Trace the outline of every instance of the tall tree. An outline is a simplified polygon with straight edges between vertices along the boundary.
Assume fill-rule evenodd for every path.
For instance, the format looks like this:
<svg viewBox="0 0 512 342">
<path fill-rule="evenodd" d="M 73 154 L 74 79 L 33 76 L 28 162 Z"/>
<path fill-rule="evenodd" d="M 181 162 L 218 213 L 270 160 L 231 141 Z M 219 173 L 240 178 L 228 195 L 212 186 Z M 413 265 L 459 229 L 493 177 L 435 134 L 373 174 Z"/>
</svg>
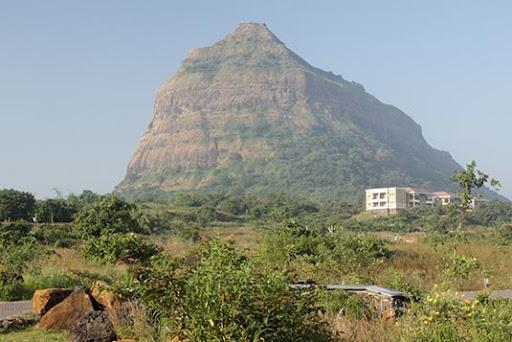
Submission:
<svg viewBox="0 0 512 342">
<path fill-rule="evenodd" d="M 59 198 L 55 199 L 47 199 L 43 201 L 38 201 L 37 206 L 36 213 L 38 222 L 54 223 L 57 222 L 61 223 L 64 222 L 71 222 L 76 211 L 75 206 L 69 203 L 64 199 Z"/>
<path fill-rule="evenodd" d="M 12 189 L 2 189 L 0 192 L 0 221 L 13 221 L 22 219 L 27 220 L 31 220 L 33 216 L 36 202 L 34 197 L 31 193 L 19 191 Z"/>
<path fill-rule="evenodd" d="M 459 231 L 464 227 L 465 215 L 471 208 L 474 198 L 474 191 L 482 187 L 488 183 L 496 190 L 501 186 L 498 180 L 491 178 L 486 174 L 476 169 L 476 162 L 472 161 L 471 163 L 466 165 L 466 169 L 456 172 L 451 178 L 452 183 L 458 183 L 461 189 L 460 191 L 461 199 L 459 207 Z"/>
</svg>

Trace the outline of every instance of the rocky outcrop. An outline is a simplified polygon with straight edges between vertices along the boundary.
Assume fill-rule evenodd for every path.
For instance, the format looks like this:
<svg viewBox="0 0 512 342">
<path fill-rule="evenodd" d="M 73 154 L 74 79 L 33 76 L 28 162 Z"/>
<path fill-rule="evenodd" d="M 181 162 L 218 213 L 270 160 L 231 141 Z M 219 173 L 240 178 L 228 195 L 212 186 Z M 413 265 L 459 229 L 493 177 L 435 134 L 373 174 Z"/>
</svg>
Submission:
<svg viewBox="0 0 512 342">
<path fill-rule="evenodd" d="M 163 191 L 193 190 L 248 191 L 259 193 L 279 191 L 319 198 L 331 197 L 352 198 L 366 186 L 407 185 L 451 189 L 450 176 L 459 166 L 448 153 L 435 150 L 426 143 L 419 125 L 399 109 L 382 103 L 366 92 L 361 85 L 312 66 L 287 48 L 264 24 L 242 23 L 235 31 L 210 47 L 192 50 L 173 77 L 160 88 L 156 96 L 153 118 L 129 163 L 125 180 L 116 188 L 119 193 L 136 196 L 152 189 Z"/>
<path fill-rule="evenodd" d="M 72 289 L 58 288 L 52 288 L 48 289 L 35 290 L 32 301 L 32 306 L 33 312 L 39 315 L 43 315 L 53 307 L 62 301 L 74 291 Z"/>
<path fill-rule="evenodd" d="M 77 321 L 72 330 L 69 338 L 69 342 L 113 342 L 117 337 L 112 324 L 109 319 L 107 313 L 104 311 L 91 311 L 83 316 L 79 321 Z"/>
<path fill-rule="evenodd" d="M 39 322 L 39 327 L 50 329 L 61 329 L 71 331 L 77 321 L 81 319 L 84 315 L 94 310 L 93 304 L 89 296 L 84 290 L 80 289 L 75 291 L 61 302 L 52 308 L 43 316 Z"/>
</svg>

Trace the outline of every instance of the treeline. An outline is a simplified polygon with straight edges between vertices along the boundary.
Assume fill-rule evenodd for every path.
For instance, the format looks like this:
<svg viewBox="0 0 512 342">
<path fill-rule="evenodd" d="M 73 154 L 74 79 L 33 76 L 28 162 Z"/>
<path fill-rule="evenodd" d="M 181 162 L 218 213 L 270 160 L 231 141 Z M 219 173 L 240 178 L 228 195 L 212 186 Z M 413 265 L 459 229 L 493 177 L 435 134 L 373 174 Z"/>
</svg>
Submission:
<svg viewBox="0 0 512 342">
<path fill-rule="evenodd" d="M 85 190 L 79 195 L 71 194 L 66 197 L 37 200 L 34 195 L 28 192 L 20 191 L 12 189 L 0 189 L 0 221 L 12 221 L 23 220 L 31 222 L 50 223 L 67 223 L 71 222 L 76 214 L 83 208 L 90 206 L 102 197 L 101 196 L 89 190 Z"/>
<path fill-rule="evenodd" d="M 357 206 L 343 201 L 333 201 L 323 204 L 303 198 L 291 196 L 279 193 L 259 197 L 250 194 L 240 195 L 214 194 L 180 193 L 166 204 L 171 208 L 186 208 L 191 209 L 185 219 L 195 221 L 203 226 L 216 221 L 224 222 L 235 221 L 240 222 L 265 221 L 280 222 L 291 219 L 300 219 L 309 222 L 316 220 L 343 220 L 353 216 L 361 210 L 361 206 Z"/>
</svg>

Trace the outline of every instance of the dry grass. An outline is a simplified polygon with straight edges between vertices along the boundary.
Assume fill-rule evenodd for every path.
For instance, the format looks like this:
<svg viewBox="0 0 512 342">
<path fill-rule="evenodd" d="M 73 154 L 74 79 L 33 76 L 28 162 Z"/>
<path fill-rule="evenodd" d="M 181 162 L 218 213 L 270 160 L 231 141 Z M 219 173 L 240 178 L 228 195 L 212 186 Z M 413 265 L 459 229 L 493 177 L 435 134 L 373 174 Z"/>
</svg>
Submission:
<svg viewBox="0 0 512 342">
<path fill-rule="evenodd" d="M 204 239 L 214 237 L 219 237 L 224 240 L 232 242 L 235 247 L 250 254 L 256 250 L 259 246 L 261 235 L 254 227 L 246 226 L 230 226 L 228 227 L 218 227 L 206 229 L 201 232 L 201 237 Z M 184 256 L 198 245 L 189 239 L 185 239 L 179 236 L 173 235 L 162 238 L 157 242 L 167 254 L 179 257 Z"/>
<path fill-rule="evenodd" d="M 454 253 L 479 259 L 481 269 L 468 279 L 461 282 L 461 286 L 466 290 L 481 290 L 483 286 L 483 276 L 490 276 L 492 281 L 492 289 L 512 289 L 512 273 L 510 269 L 510 260 L 512 260 L 512 246 L 505 247 L 499 246 L 487 239 L 471 239 L 466 242 L 447 241 L 444 245 L 436 246 L 423 242 L 424 233 L 400 234 L 380 232 L 367 234 L 386 239 L 395 253 L 394 257 L 384 262 L 371 276 L 378 285 L 386 285 L 392 271 L 400 271 L 404 276 L 405 281 L 426 292 L 431 291 L 435 284 L 441 284 L 446 280 L 443 276 L 443 271 L 450 265 L 450 258 Z M 325 319 L 333 333 L 341 341 L 400 341 L 400 326 L 382 324 L 378 321 L 365 319 L 357 320 L 330 314 Z M 71 249 L 57 249 L 55 254 L 49 257 L 42 266 L 42 273 L 65 273 L 72 270 L 77 270 L 111 276 L 120 275 L 127 269 L 122 265 L 107 265 L 85 260 L 79 250 Z M 234 246 L 250 255 L 259 249 L 262 235 L 255 226 L 215 226 L 201 231 L 202 238 L 217 236 L 224 240 L 231 241 Z M 157 333 L 148 323 L 148 319 L 142 309 L 134 307 L 130 326 L 118 327 L 125 337 L 135 337 L 141 341 L 153 341 L 160 340 Z M 153 241 L 160 245 L 164 251 L 173 256 L 184 256 L 198 245 L 194 242 L 175 235 L 169 236 L 152 237 Z M 324 265 L 320 270 L 310 263 L 305 263 L 300 269 L 305 279 L 314 274 L 323 275 L 325 279 L 316 279 L 319 283 L 330 282 L 350 281 L 350 275 L 342 275 L 335 269 L 336 265 Z M 368 270 L 362 270 L 360 275 L 364 276 Z M 27 333 L 40 333 L 36 331 Z M 345 277 L 344 279 L 335 276 Z"/>
<path fill-rule="evenodd" d="M 360 320 L 348 318 L 334 314 L 331 314 L 324 318 L 332 335 L 337 341 L 366 342 L 375 342 L 373 341 L 388 342 L 397 341 L 397 330 L 394 325 L 382 323 L 377 320 L 360 319 Z"/>
<path fill-rule="evenodd" d="M 464 290 L 483 290 L 483 277 L 491 277 L 493 289 L 507 289 L 512 288 L 512 274 L 510 270 L 510 261 L 512 257 L 512 247 L 500 247 L 488 240 L 483 239 L 471 240 L 467 242 L 450 242 L 445 245 L 435 247 L 429 244 L 421 242 L 418 235 L 405 234 L 399 236 L 398 241 L 390 243 L 396 255 L 384 264 L 384 270 L 390 268 L 401 271 L 405 275 L 405 279 L 423 290 L 428 291 L 436 284 L 440 284 L 444 281 L 443 272 L 450 264 L 451 258 L 455 253 L 469 257 L 474 257 L 478 259 L 481 266 L 479 271 L 474 273 L 469 279 L 462 281 L 461 285 Z M 386 271 L 376 277 L 384 283 L 386 277 Z"/>
<path fill-rule="evenodd" d="M 83 256 L 80 250 L 76 249 L 59 248 L 47 259 L 41 264 L 41 272 L 46 274 L 55 273 L 66 273 L 73 270 L 77 270 L 111 276 L 119 276 L 126 271 L 126 266 L 122 264 L 115 265 L 103 264 L 98 262 L 86 260 Z"/>
<path fill-rule="evenodd" d="M 236 248 L 250 253 L 255 251 L 259 246 L 261 235 L 254 227 L 248 226 L 236 226 L 234 227 L 216 228 L 205 230 L 204 236 L 208 237 L 215 236 L 219 236 L 221 239 L 232 242 Z"/>
</svg>

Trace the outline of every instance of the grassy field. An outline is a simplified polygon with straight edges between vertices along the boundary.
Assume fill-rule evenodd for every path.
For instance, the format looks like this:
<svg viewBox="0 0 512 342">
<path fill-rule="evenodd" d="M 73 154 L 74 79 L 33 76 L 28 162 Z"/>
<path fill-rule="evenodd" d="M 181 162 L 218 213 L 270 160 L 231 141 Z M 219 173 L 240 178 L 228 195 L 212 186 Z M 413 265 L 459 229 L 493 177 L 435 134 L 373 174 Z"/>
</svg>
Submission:
<svg viewBox="0 0 512 342">
<path fill-rule="evenodd" d="M 361 238 L 365 241 L 383 241 L 391 256 L 363 262 L 357 267 L 347 268 L 343 262 L 337 263 L 317 247 L 315 260 L 298 255 L 290 260 L 289 267 L 296 280 L 313 279 L 319 284 L 346 283 L 376 284 L 412 293 L 420 293 L 425 298 L 441 287 L 444 291 L 483 290 L 483 277 L 491 277 L 492 289 L 512 289 L 512 274 L 509 269 L 512 258 L 512 245 L 499 244 L 488 229 L 472 228 L 460 236 L 452 234 L 439 236 L 426 232 L 403 233 L 383 232 L 346 232 L 350 236 Z M 62 286 L 71 286 L 78 277 L 85 277 L 79 280 L 87 287 L 87 277 L 103 277 L 116 280 L 128 271 L 126 264 L 121 262 L 111 264 L 85 259 L 77 245 L 72 248 L 55 248 L 47 258 L 33 263 L 36 273 L 29 267 L 24 279 L 29 288 L 38 288 Z M 249 225 L 219 224 L 200 231 L 202 241 L 217 237 L 228 242 L 247 257 L 264 259 L 265 252 L 273 258 L 262 262 L 270 265 L 279 263 L 279 251 L 309 240 L 280 240 L 282 235 L 269 234 L 269 230 L 259 226 Z M 410 341 L 413 335 L 406 335 L 404 328 L 410 318 L 404 318 L 404 325 L 385 325 L 371 317 L 357 318 L 327 313 L 324 318 L 333 334 L 343 341 Z M 166 255 L 184 257 L 196 250 L 200 243 L 175 234 L 150 236 L 150 240 L 159 246 Z M 0 341 L 65 341 L 68 337 L 63 333 L 47 332 L 36 327 L 25 330 L 0 334 Z M 149 334 L 141 325 L 141 335 Z"/>
<path fill-rule="evenodd" d="M 401 272 L 406 280 L 423 291 L 428 291 L 436 284 L 440 284 L 444 282 L 443 271 L 451 264 L 451 258 L 454 254 L 477 258 L 480 265 L 478 269 L 460 283 L 460 290 L 482 290 L 484 277 L 491 277 L 493 288 L 500 289 L 512 288 L 512 275 L 508 264 L 512 258 L 512 246 L 498 246 L 493 240 L 477 237 L 471 238 L 466 241 L 448 240 L 442 243 L 433 243 L 429 242 L 427 233 L 411 233 L 401 234 L 386 232 L 378 233 L 359 233 L 360 236 L 376 237 L 385 240 L 394 254 L 392 258 L 384 260 L 377 270 L 369 268 L 360 270 L 360 276 L 364 279 L 372 279 L 381 286 L 387 284 L 390 272 Z M 120 277 L 128 269 L 124 263 L 106 264 L 85 259 L 77 248 L 59 248 L 54 251 L 50 257 L 42 262 L 40 271 L 35 275 L 29 273 L 25 276 L 28 282 L 33 280 L 54 274 L 64 274 L 71 271 L 87 272 L 112 278 Z M 202 231 L 202 239 L 217 237 L 230 242 L 238 249 L 249 255 L 255 254 L 260 247 L 263 233 L 260 229 L 249 225 L 238 226 L 209 228 Z M 184 256 L 196 247 L 198 243 L 176 235 L 152 237 L 155 243 L 160 246 L 166 254 L 179 257 Z M 320 265 L 303 274 L 321 283 L 336 283 L 345 280 L 345 275 L 332 268 L 323 269 Z"/>
<path fill-rule="evenodd" d="M 38 342 L 63 342 L 68 341 L 68 334 L 64 332 L 50 332 L 44 329 L 37 328 L 33 327 L 25 330 L 8 332 L 9 333 L 0 333 L 0 342 L 27 342 L 31 341 Z"/>
</svg>

